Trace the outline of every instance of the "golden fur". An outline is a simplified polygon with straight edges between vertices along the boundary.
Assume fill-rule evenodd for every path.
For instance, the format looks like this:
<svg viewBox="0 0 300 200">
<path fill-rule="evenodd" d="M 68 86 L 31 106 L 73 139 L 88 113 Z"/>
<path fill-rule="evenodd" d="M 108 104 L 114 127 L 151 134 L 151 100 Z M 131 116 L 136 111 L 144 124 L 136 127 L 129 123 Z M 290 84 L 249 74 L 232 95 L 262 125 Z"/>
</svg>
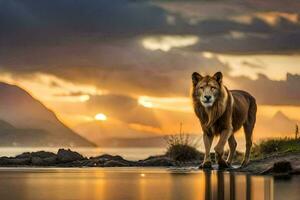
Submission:
<svg viewBox="0 0 300 200">
<path fill-rule="evenodd" d="M 249 161 L 250 151 L 252 144 L 252 134 L 256 119 L 256 112 L 257 108 L 255 98 L 245 91 L 236 90 L 230 91 L 223 85 L 223 76 L 221 72 L 217 72 L 214 76 L 206 76 L 204 77 L 194 71 L 192 76 L 193 84 L 192 95 L 195 114 L 199 118 L 203 132 L 203 139 L 206 151 L 205 158 L 203 165 L 205 167 L 211 166 L 209 154 L 213 138 L 216 135 L 220 135 L 219 141 L 215 148 L 216 154 L 218 159 L 219 167 L 228 167 L 228 164 L 231 164 L 236 147 L 236 142 L 233 134 L 243 126 L 246 138 L 246 151 L 243 165 L 246 165 Z M 227 162 L 223 160 L 224 146 L 228 140 L 230 151 Z"/>
</svg>

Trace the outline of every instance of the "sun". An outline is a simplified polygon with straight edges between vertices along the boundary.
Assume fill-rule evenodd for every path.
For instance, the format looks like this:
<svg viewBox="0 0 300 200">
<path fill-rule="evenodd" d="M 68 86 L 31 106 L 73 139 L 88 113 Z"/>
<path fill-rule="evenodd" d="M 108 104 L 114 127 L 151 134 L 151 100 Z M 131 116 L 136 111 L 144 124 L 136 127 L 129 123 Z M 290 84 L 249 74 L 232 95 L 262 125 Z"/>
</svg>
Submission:
<svg viewBox="0 0 300 200">
<path fill-rule="evenodd" d="M 94 118 L 96 119 L 94 120 L 101 121 L 106 121 L 107 120 L 107 116 L 106 115 L 102 113 L 97 113 L 99 114 L 96 114 Z"/>
</svg>

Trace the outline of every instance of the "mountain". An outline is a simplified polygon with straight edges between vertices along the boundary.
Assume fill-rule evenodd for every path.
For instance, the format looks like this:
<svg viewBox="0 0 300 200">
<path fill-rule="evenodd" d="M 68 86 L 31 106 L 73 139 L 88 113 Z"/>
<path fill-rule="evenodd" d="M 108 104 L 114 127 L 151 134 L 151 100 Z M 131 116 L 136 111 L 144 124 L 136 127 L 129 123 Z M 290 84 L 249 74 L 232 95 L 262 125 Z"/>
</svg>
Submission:
<svg viewBox="0 0 300 200">
<path fill-rule="evenodd" d="M 285 115 L 282 111 L 278 111 L 269 119 L 259 119 L 255 129 L 262 133 L 263 133 L 264 136 L 269 137 L 294 137 L 294 133 L 296 124 L 300 125 L 300 122 L 296 120 L 292 119 L 291 119 Z"/>
<path fill-rule="evenodd" d="M 45 145 L 44 141 L 49 137 L 51 137 L 51 135 L 46 131 L 38 129 L 21 129 L 17 128 L 6 122 L 2 120 L 0 120 L 0 138 L 1 138 L 0 142 L 0 146 L 15 146 L 13 147 L 20 146 L 43 146 Z"/>
<path fill-rule="evenodd" d="M 45 107 L 41 102 L 34 98 L 27 92 L 23 89 L 17 86 L 1 82 L 0 83 L 0 138 L 1 136 L 0 145 L 16 144 L 19 146 L 65 146 L 63 147 L 72 146 L 83 146 L 87 147 L 95 145 L 77 134 L 61 122 L 52 111 Z M 14 137 L 14 140 L 10 139 Z"/>
<path fill-rule="evenodd" d="M 299 121 L 288 118 L 283 112 L 279 111 L 272 117 L 272 118 L 270 121 L 270 126 L 274 131 L 284 133 L 282 134 L 286 134 L 289 136 L 293 136 L 296 124 L 300 124 Z"/>
</svg>

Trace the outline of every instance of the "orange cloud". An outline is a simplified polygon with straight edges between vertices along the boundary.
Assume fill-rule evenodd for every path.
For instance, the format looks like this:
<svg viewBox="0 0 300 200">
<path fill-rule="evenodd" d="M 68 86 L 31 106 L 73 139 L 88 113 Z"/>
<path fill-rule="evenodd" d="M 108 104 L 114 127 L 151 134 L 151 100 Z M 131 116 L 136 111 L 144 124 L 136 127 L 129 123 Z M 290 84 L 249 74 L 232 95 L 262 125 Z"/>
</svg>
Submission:
<svg viewBox="0 0 300 200">
<path fill-rule="evenodd" d="M 134 123 L 130 123 L 132 124 L 129 124 L 129 127 L 137 131 L 147 132 L 151 132 L 157 134 L 161 134 L 163 133 L 161 129 L 159 128 L 154 127 L 141 124 Z"/>
</svg>

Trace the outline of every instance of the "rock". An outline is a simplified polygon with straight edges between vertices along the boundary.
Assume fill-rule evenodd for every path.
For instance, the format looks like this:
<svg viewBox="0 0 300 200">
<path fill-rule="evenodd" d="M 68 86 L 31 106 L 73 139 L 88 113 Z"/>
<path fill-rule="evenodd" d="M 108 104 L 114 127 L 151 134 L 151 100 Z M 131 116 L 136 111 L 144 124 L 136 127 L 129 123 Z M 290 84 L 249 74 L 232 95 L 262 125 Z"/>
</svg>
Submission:
<svg viewBox="0 0 300 200">
<path fill-rule="evenodd" d="M 42 151 L 38 151 L 36 152 L 26 152 L 16 156 L 16 158 L 28 158 L 35 157 L 46 158 L 56 156 L 56 154 L 51 152 Z"/>
<path fill-rule="evenodd" d="M 22 165 L 20 166 L 25 165 L 29 165 L 30 163 L 30 158 L 15 158 L 1 157 L 0 160 L 0 165 Z"/>
<path fill-rule="evenodd" d="M 47 165 L 53 165 L 57 163 L 57 157 L 55 154 L 55 156 L 44 158 L 43 160 L 46 164 Z"/>
<path fill-rule="evenodd" d="M 64 163 L 76 161 L 82 160 L 85 158 L 82 155 L 76 152 L 72 151 L 69 149 L 67 150 L 63 149 L 59 149 L 57 155 L 57 160 L 60 162 Z"/>
<path fill-rule="evenodd" d="M 104 154 L 103 155 L 95 157 L 90 158 L 91 162 L 92 160 L 93 162 L 94 163 L 89 165 L 100 166 L 104 166 L 105 168 L 105 163 L 107 163 L 109 161 L 117 161 L 118 163 L 122 163 L 127 166 L 137 166 L 137 162 L 125 160 L 124 158 L 118 155 L 112 156 L 114 155 Z"/>
<path fill-rule="evenodd" d="M 57 162 L 57 157 L 56 155 L 54 156 L 44 158 L 38 157 L 32 157 L 31 160 L 31 164 L 37 166 L 52 166 L 56 164 Z"/>
<path fill-rule="evenodd" d="M 279 179 L 289 179 L 291 178 L 291 174 L 292 170 L 293 170 L 290 162 L 286 161 L 282 161 L 274 163 L 272 171 L 272 173 L 274 177 L 274 178 Z"/>
<path fill-rule="evenodd" d="M 39 166 L 40 165 L 44 165 L 43 159 L 39 157 L 34 157 L 32 158 L 31 159 L 31 164 L 34 165 Z"/>
<path fill-rule="evenodd" d="M 89 161 L 85 163 L 85 166 L 94 167 L 103 167 L 105 162 L 109 161 L 107 160 L 106 160 L 95 158 L 91 158 L 88 160 Z"/>
<path fill-rule="evenodd" d="M 45 158 L 43 159 L 47 158 L 56 157 L 57 155 L 55 153 L 43 151 L 40 151 L 36 152 L 32 152 L 31 155 L 32 157 L 36 157 Z"/>
<path fill-rule="evenodd" d="M 81 165 L 81 166 L 88 167 L 103 167 L 103 165 L 104 163 L 101 164 L 97 162 L 97 161 L 92 159 L 88 159 L 88 160 L 79 161 Z"/>
<path fill-rule="evenodd" d="M 7 165 L 8 165 L 9 161 L 8 162 L 9 158 L 5 156 L 6 157 L 0 157 L 0 165 L 3 165 L 1 166 L 5 165 L 4 166 Z"/>
<path fill-rule="evenodd" d="M 103 166 L 106 167 L 124 167 L 129 166 L 128 163 L 123 162 L 115 160 L 110 160 L 106 162 L 105 162 Z"/>
<path fill-rule="evenodd" d="M 16 158 L 30 158 L 31 157 L 31 153 L 29 152 L 25 152 L 21 154 L 16 156 Z"/>
<path fill-rule="evenodd" d="M 282 161 L 274 163 L 273 168 L 273 173 L 288 173 L 292 171 L 292 167 L 290 162 L 286 161 Z"/>
<path fill-rule="evenodd" d="M 170 157 L 164 156 L 154 156 L 152 157 L 147 158 L 149 159 L 139 161 L 139 164 L 142 166 L 167 166 L 165 167 L 170 166 L 175 166 L 175 165 L 174 161 L 169 158 Z"/>
<path fill-rule="evenodd" d="M 43 151 L 39 151 L 35 152 L 26 152 L 16 156 L 15 158 L 18 159 L 26 159 L 30 160 L 28 164 L 30 164 L 38 166 L 43 166 L 54 165 L 57 161 L 57 156 L 55 153 Z"/>
<path fill-rule="evenodd" d="M 275 178 L 280 179 L 288 179 L 290 178 L 292 173 L 294 172 L 292 166 L 290 162 L 286 161 L 277 161 L 279 162 L 275 162 L 272 167 L 270 167 L 262 172 L 261 174 L 265 174 L 263 175 L 269 174 L 273 175 Z"/>
<path fill-rule="evenodd" d="M 122 159 L 124 158 L 118 155 L 115 155 L 115 156 L 107 154 L 105 154 L 95 157 L 91 157 L 91 159 L 97 159 L 98 161 L 102 160 L 103 161 L 113 160 L 122 161 L 126 159 Z"/>
</svg>

